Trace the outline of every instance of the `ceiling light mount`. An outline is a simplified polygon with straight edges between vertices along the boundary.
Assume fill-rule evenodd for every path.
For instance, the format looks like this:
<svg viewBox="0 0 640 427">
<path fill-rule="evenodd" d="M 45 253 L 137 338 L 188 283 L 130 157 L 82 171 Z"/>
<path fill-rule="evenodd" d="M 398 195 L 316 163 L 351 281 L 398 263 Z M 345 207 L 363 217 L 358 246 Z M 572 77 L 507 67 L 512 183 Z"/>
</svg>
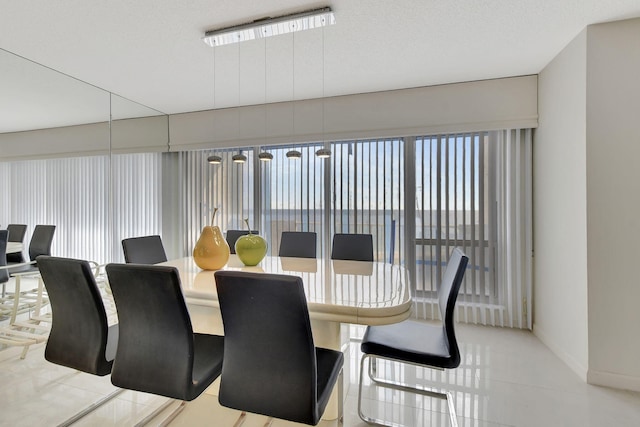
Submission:
<svg viewBox="0 0 640 427">
<path fill-rule="evenodd" d="M 324 7 L 316 9 L 274 17 L 269 17 L 258 19 L 248 23 L 227 27 L 206 32 L 202 40 L 207 44 L 212 47 L 220 46 L 284 34 L 327 26 L 335 24 L 335 17 L 330 7 Z"/>
</svg>

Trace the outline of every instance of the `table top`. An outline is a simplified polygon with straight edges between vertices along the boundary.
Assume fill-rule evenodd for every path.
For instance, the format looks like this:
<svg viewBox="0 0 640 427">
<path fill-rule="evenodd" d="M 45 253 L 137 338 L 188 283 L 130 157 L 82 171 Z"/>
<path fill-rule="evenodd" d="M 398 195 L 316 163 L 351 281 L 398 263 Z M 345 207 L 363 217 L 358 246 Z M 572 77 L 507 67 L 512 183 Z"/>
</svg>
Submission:
<svg viewBox="0 0 640 427">
<path fill-rule="evenodd" d="M 6 253 L 15 253 L 22 252 L 24 246 L 22 242 L 7 242 Z"/>
<path fill-rule="evenodd" d="M 294 275 L 302 278 L 309 308 L 310 318 L 315 319 L 370 325 L 396 323 L 409 317 L 411 309 L 408 274 L 405 267 L 378 262 L 371 262 L 313 259 L 285 257 L 265 257 L 257 267 L 245 267 L 237 256 L 232 254 L 227 265 L 222 269 L 239 271 Z M 214 271 L 205 271 L 196 266 L 191 256 L 174 260 L 160 264 L 176 267 L 179 271 L 186 303 L 214 306 L 218 306 L 217 296 L 214 279 Z"/>
</svg>

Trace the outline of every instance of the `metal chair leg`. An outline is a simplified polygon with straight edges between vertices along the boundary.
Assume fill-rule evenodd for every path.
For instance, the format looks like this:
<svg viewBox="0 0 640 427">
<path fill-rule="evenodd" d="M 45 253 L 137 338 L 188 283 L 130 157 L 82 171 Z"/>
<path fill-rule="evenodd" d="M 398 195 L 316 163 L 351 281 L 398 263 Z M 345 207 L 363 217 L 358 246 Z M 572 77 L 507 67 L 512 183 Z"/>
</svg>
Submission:
<svg viewBox="0 0 640 427">
<path fill-rule="evenodd" d="M 86 408 L 58 425 L 57 427 L 67 427 L 73 424 L 90 413 L 94 411 L 126 390 L 122 389 L 118 389 L 103 398 L 92 404 Z"/>
<path fill-rule="evenodd" d="M 136 423 L 134 427 L 141 427 L 146 425 L 158 415 L 171 405 L 176 402 L 180 402 L 179 406 L 160 422 L 159 426 L 166 426 L 170 424 L 184 408 L 187 402 L 183 401 L 179 401 L 174 399 L 170 399 L 146 417 L 137 423 Z"/>
<path fill-rule="evenodd" d="M 427 396 L 446 400 L 448 405 L 450 421 L 453 427 L 458 427 L 457 419 L 455 411 L 455 407 L 451 392 L 441 392 L 410 385 L 404 383 L 391 381 L 374 376 L 370 367 L 369 374 L 372 381 L 379 386 Z M 374 360 L 380 357 L 364 354 L 361 360 L 358 397 L 358 414 L 361 419 L 367 423 L 379 426 L 390 427 L 398 426 L 397 424 L 389 423 L 384 420 L 372 418 L 364 414 L 362 410 L 362 385 L 363 381 L 365 360 L 370 359 Z M 412 364 L 407 362 L 397 362 L 399 363 Z M 414 365 L 417 366 L 426 367 L 422 365 Z M 370 366 L 372 361 L 370 360 Z"/>
<path fill-rule="evenodd" d="M 240 415 L 234 424 L 234 426 L 232 427 L 240 427 L 244 422 L 246 418 L 246 414 L 247 415 L 245 411 L 242 411 Z"/>
</svg>

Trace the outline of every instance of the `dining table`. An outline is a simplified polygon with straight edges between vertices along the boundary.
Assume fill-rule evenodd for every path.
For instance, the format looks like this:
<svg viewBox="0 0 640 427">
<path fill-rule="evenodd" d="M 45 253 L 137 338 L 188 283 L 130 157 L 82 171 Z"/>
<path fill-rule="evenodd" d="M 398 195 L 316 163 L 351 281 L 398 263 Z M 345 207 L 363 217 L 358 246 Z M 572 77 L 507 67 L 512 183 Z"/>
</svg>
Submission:
<svg viewBox="0 0 640 427">
<path fill-rule="evenodd" d="M 236 255 L 232 254 L 223 269 L 248 272 L 292 275 L 302 277 L 315 345 L 342 351 L 349 338 L 340 332 L 342 325 L 352 324 L 363 325 L 379 325 L 395 323 L 407 319 L 411 313 L 411 300 L 408 271 L 402 266 L 381 262 L 356 261 L 267 256 L 257 266 L 245 266 Z M 192 257 L 185 257 L 158 264 L 174 267 L 178 270 L 182 285 L 182 289 L 194 331 L 223 335 L 223 328 L 213 271 L 199 269 Z M 326 419 L 335 419 L 337 415 L 337 397 L 333 395 L 325 413 Z"/>
</svg>

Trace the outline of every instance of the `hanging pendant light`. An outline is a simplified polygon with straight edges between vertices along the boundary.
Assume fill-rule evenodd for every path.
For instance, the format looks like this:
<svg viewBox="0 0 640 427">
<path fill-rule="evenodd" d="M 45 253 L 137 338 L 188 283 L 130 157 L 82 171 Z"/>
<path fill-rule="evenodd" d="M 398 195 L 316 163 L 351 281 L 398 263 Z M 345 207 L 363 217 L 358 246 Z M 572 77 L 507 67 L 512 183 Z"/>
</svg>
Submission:
<svg viewBox="0 0 640 427">
<path fill-rule="evenodd" d="M 258 158 L 260 161 L 267 162 L 271 161 L 273 159 L 273 155 L 271 153 L 267 152 L 261 152 L 260 154 L 259 152 Z"/>
<path fill-rule="evenodd" d="M 315 154 L 319 158 L 325 159 L 331 157 L 331 150 L 330 150 L 327 148 L 322 148 L 318 150 L 317 150 Z"/>
<path fill-rule="evenodd" d="M 216 100 L 215 95 L 215 66 L 216 60 L 215 49 L 213 52 L 213 108 L 214 113 L 215 111 Z M 218 155 L 212 155 L 207 158 L 208 163 L 213 165 L 217 165 L 222 163 L 222 157 Z"/>
<path fill-rule="evenodd" d="M 208 163 L 213 164 L 220 164 L 222 163 L 222 159 L 221 157 L 216 155 L 212 155 L 207 158 Z"/>
<path fill-rule="evenodd" d="M 263 43 L 264 55 L 264 64 L 265 62 L 264 71 L 264 100 L 263 104 L 264 122 L 264 138 L 266 144 L 267 134 L 267 61 L 266 42 L 266 38 Z M 263 151 L 258 154 L 258 159 L 262 162 L 270 162 L 273 158 L 273 156 L 270 152 Z"/>
<path fill-rule="evenodd" d="M 291 134 L 294 138 L 296 133 L 296 128 L 295 124 L 296 120 L 296 116 L 295 112 L 296 108 L 295 101 L 296 103 L 295 94 L 295 31 L 292 35 L 292 98 L 291 102 L 292 108 L 292 129 Z M 296 150 L 294 145 L 294 147 L 286 153 L 286 158 L 296 160 L 301 159 L 302 153 Z M 295 26 L 295 22 L 290 25 Z"/>
<path fill-rule="evenodd" d="M 315 154 L 319 158 L 326 159 L 331 157 L 331 150 L 329 149 L 330 145 L 325 141 L 325 98 L 324 67 L 324 27 L 322 30 L 322 123 L 322 138 L 324 145 L 321 149 L 317 150 Z"/>
<path fill-rule="evenodd" d="M 302 155 L 302 153 L 301 152 L 294 149 L 292 150 L 291 150 L 286 153 L 286 157 L 290 159 L 295 159 L 293 160 L 301 159 Z"/>
<path fill-rule="evenodd" d="M 247 161 L 247 157 L 245 155 L 244 156 L 240 150 L 239 154 L 237 154 L 232 157 L 233 162 L 236 163 L 244 163 Z"/>
</svg>

